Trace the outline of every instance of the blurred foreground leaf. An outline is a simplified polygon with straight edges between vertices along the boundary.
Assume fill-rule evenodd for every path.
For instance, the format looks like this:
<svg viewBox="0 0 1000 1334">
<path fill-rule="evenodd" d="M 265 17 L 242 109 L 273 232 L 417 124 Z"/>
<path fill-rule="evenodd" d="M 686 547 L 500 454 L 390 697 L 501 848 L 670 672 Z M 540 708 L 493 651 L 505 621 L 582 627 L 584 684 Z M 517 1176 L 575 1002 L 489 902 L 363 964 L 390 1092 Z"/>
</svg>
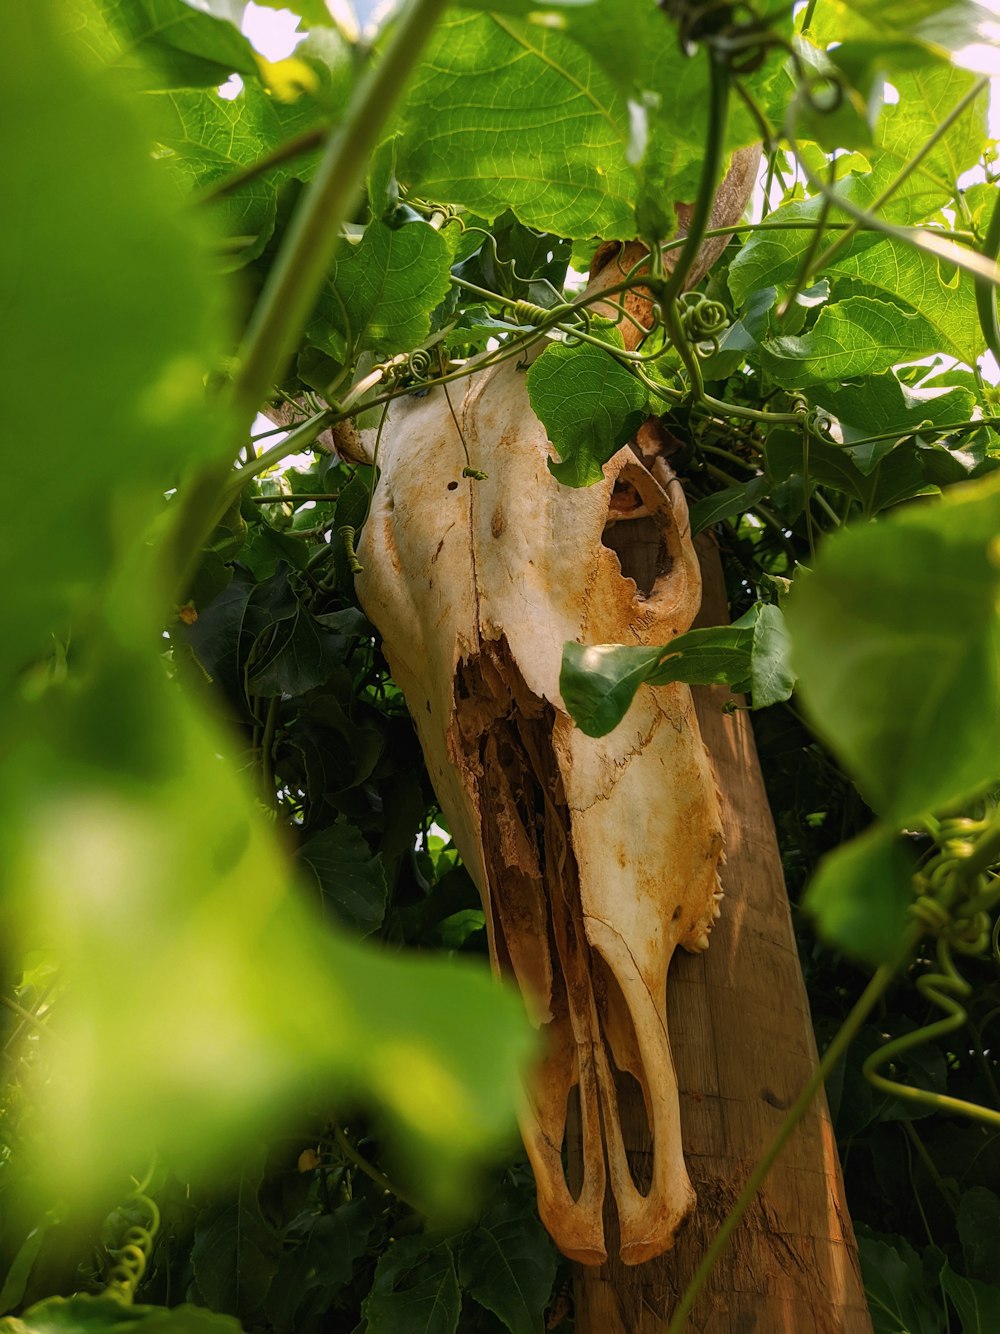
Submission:
<svg viewBox="0 0 1000 1334">
<path fill-rule="evenodd" d="M 1000 711 L 995 707 L 1000 689 L 1000 478 L 954 487 L 943 501 L 900 509 L 876 525 L 858 526 L 828 538 L 811 571 L 799 576 L 786 608 L 802 699 L 819 732 L 847 766 L 869 802 L 891 822 L 898 823 L 941 806 L 1000 777 Z"/>
</svg>

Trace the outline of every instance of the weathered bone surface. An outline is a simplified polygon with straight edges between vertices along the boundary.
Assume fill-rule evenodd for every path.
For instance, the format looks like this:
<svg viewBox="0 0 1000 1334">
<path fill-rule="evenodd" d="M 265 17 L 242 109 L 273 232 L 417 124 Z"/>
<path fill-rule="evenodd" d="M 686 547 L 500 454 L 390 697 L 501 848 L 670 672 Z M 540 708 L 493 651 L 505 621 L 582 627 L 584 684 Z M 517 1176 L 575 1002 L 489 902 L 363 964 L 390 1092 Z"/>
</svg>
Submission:
<svg viewBox="0 0 1000 1334">
<path fill-rule="evenodd" d="M 665 1021 L 666 974 L 675 949 L 704 950 L 719 910 L 722 833 L 717 793 L 687 686 L 643 687 L 623 723 L 608 737 L 592 740 L 573 727 L 559 692 L 563 642 L 664 644 L 689 627 L 700 603 L 700 570 L 691 544 L 684 496 L 649 430 L 607 463 L 603 483 L 576 491 L 560 485 L 546 467 L 553 451 L 528 402 L 524 370 L 509 360 L 452 388 L 397 402 L 382 431 L 378 460 L 381 474 L 359 550 L 358 590 L 412 713 L 437 793 L 459 850 L 482 895 L 494 966 L 516 979 L 545 1038 L 543 1056 L 525 1093 L 520 1126 L 536 1177 L 540 1214 L 561 1249 L 574 1260 L 600 1264 L 606 1257 L 602 1209 L 609 1181 L 617 1205 L 622 1259 L 635 1264 L 666 1251 L 696 1200 L 682 1159 L 676 1083 Z M 639 1186 L 629 1169 L 618 1116 L 618 1087 L 631 1076 L 642 1089 L 654 1147 L 652 1180 Z M 577 1099 L 583 1150 L 583 1183 L 571 1191 L 562 1165 L 570 1100 Z M 488 474 L 484 481 L 462 476 L 467 465 Z"/>
</svg>

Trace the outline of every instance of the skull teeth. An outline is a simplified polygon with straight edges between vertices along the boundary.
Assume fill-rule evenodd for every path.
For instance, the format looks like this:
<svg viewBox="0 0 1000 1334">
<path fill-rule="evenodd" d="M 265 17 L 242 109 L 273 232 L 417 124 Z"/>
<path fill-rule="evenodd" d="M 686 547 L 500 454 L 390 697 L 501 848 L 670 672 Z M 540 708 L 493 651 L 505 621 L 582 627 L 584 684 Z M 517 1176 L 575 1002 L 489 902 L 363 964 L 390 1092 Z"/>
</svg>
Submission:
<svg viewBox="0 0 1000 1334">
<path fill-rule="evenodd" d="M 690 949 L 697 951 L 702 952 L 709 948 L 709 932 L 703 929 L 692 941 Z"/>
<path fill-rule="evenodd" d="M 713 919 L 718 921 L 721 917 L 721 907 L 717 901 L 713 906 Z"/>
</svg>

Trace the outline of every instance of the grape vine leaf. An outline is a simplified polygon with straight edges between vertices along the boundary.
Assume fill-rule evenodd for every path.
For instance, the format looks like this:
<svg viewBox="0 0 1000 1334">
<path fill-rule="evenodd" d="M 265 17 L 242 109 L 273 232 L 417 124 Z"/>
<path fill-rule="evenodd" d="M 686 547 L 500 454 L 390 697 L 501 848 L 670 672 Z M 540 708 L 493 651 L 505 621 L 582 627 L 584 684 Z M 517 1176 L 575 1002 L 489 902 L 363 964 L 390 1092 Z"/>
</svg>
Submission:
<svg viewBox="0 0 1000 1334">
<path fill-rule="evenodd" d="M 371 1290 L 363 1305 L 367 1334 L 456 1334 L 461 1308 L 461 1295 L 452 1252 L 445 1242 L 434 1246 L 420 1236 L 399 1238 L 379 1259 Z"/>
<path fill-rule="evenodd" d="M 628 160 L 628 115 L 625 101 L 606 74 L 594 68 L 586 53 L 556 28 L 533 25 L 503 14 L 450 13 L 438 22 L 405 100 L 397 152 L 397 175 L 420 195 L 463 205 L 489 220 L 510 207 L 522 222 L 567 237 L 632 235 L 634 179 Z"/>
<path fill-rule="evenodd" d="M 1000 717 L 995 706 L 1000 682 L 1000 562 L 996 536 L 1000 529 L 1000 479 L 992 477 L 952 488 L 940 502 L 897 510 L 877 525 L 854 527 L 829 536 L 811 569 L 799 578 L 785 608 L 803 703 L 816 728 L 840 758 L 874 808 L 892 822 L 903 823 L 1000 777 Z"/>
<path fill-rule="evenodd" d="M 920 1257 L 903 1237 L 885 1237 L 862 1225 L 857 1227 L 858 1246 L 865 1288 L 873 1323 L 874 1334 L 940 1334 L 941 1316 L 928 1299 Z"/>
<path fill-rule="evenodd" d="M 967 1278 L 957 1273 L 946 1263 L 940 1272 L 940 1281 L 943 1289 L 953 1303 L 961 1321 L 962 1334 L 991 1334 L 1000 1327 L 1000 1290 L 994 1284 Z"/>
<path fill-rule="evenodd" d="M 810 395 L 819 405 L 838 419 L 845 447 L 862 474 L 868 475 L 879 461 L 893 449 L 903 435 L 916 431 L 925 421 L 935 426 L 959 424 L 970 419 L 975 405 L 975 395 L 958 385 L 938 389 L 914 390 L 902 384 L 892 371 L 882 375 L 841 383 L 830 383 L 815 387 Z M 869 441 L 870 436 L 885 435 L 886 439 Z"/>
<path fill-rule="evenodd" d="M 806 387 L 884 372 L 900 363 L 913 360 L 937 349 L 939 345 L 933 330 L 922 316 L 900 310 L 897 306 L 865 296 L 852 296 L 822 309 L 813 328 L 800 335 L 791 335 L 770 339 L 761 345 L 760 358 L 763 366 L 779 383 Z"/>
<path fill-rule="evenodd" d="M 239 1316 L 246 1323 L 260 1311 L 280 1262 L 281 1242 L 273 1227 L 264 1219 L 257 1198 L 262 1173 L 259 1161 L 248 1170 L 241 1171 L 232 1201 L 199 1220 L 191 1252 L 191 1261 L 200 1294 L 210 1308 Z"/>
<path fill-rule="evenodd" d="M 608 351 L 589 343 L 573 346 L 552 342 L 530 367 L 526 384 L 532 409 L 543 424 L 560 457 L 557 463 L 549 459 L 548 468 L 561 483 L 574 487 L 587 486 L 603 480 L 603 465 L 633 436 L 643 420 L 648 393 L 639 381 Z M 621 347 L 620 334 L 608 331 Z"/>
<path fill-rule="evenodd" d="M 309 337 L 314 344 L 337 358 L 344 356 L 344 346 L 381 355 L 392 355 L 413 350 L 429 337 L 432 313 L 449 291 L 454 229 L 446 234 L 418 219 L 395 229 L 377 220 L 370 222 L 358 244 L 340 249 L 329 287 L 324 292 L 310 326 Z"/>
<path fill-rule="evenodd" d="M 380 855 L 373 856 L 362 834 L 344 819 L 340 818 L 304 843 L 299 852 L 300 859 L 312 869 L 321 890 L 324 908 L 329 907 L 336 918 L 351 926 L 361 935 L 368 935 L 380 926 L 385 914 L 388 891 Z"/>
<path fill-rule="evenodd" d="M 966 1270 L 970 1278 L 994 1283 L 1000 1268 L 1000 1199 L 994 1192 L 983 1186 L 973 1186 L 963 1192 L 958 1211 L 958 1231 L 961 1242 Z"/>
<path fill-rule="evenodd" d="M 524 1193 L 505 1185 L 488 1203 L 475 1228 L 466 1235 L 458 1250 L 458 1273 L 462 1289 L 499 1318 L 511 1334 L 534 1334 L 542 1330 L 544 1309 L 550 1295 L 556 1271 L 556 1253 L 550 1239 L 539 1221 L 533 1200 Z"/>
<path fill-rule="evenodd" d="M 46 450 L 57 482 L 48 488 L 43 517 L 28 508 L 10 512 L 4 522 L 4 559 L 10 567 L 0 648 L 0 671 L 23 669 L 76 609 L 93 606 L 94 593 L 162 507 L 162 494 L 176 483 L 180 460 L 192 465 L 219 455 L 219 423 L 205 403 L 203 375 L 224 355 L 228 321 L 209 252 L 209 235 L 181 211 L 183 202 L 151 158 L 145 128 L 109 85 L 94 81 L 72 38 L 57 35 L 54 5 L 40 1 L 5 14 L 4 39 L 9 68 L 0 90 L 0 116 L 11 125 L 27 105 L 33 108 L 5 155 L 5 207 L 0 218 L 0 284 L 5 292 L 5 319 L 19 331 L 3 359 L 0 381 L 8 402 L 6 428 L 18 445 L 12 459 L 14 481 L 31 475 L 32 461 Z M 100 449 L 79 448 L 80 422 L 101 420 Z M 109 366 L 120 384 L 137 387 L 136 392 L 107 393 Z M 156 337 L 142 335 L 152 309 L 156 312 Z M 129 501 L 116 500 L 121 477 L 128 477 Z M 73 226 L 66 227 L 65 200 L 73 199 Z M 134 623 L 145 634 L 149 612 Z M 31 580 L 13 573 L 31 568 Z"/>
<path fill-rule="evenodd" d="M 233 73 L 256 77 L 259 67 L 252 47 L 236 26 L 181 0 L 70 0 L 63 21 L 101 66 L 130 85 L 152 89 L 219 86 Z"/>
<path fill-rule="evenodd" d="M 367 1251 L 375 1222 L 365 1200 L 353 1200 L 337 1206 L 331 1213 L 308 1214 L 293 1220 L 283 1235 L 286 1247 L 268 1294 L 265 1310 L 268 1319 L 280 1329 L 294 1330 L 302 1327 L 306 1321 L 328 1309 L 333 1298 L 351 1281 L 357 1262 Z"/>
</svg>

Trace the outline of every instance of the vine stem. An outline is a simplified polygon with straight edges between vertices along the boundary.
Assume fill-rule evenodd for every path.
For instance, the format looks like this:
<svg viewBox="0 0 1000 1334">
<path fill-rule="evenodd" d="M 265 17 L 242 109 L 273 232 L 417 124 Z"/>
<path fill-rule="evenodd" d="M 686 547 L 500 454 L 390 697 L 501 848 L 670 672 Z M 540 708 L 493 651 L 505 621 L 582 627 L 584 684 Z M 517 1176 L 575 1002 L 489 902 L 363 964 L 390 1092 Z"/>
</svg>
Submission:
<svg viewBox="0 0 1000 1334">
<path fill-rule="evenodd" d="M 330 137 L 313 180 L 293 220 L 246 331 L 232 390 L 232 400 L 240 418 L 250 417 L 266 397 L 273 377 L 290 353 L 304 327 L 333 254 L 340 231 L 360 191 L 369 160 L 400 91 L 446 5 L 446 0 L 413 0 L 400 17 L 385 52 L 362 81 L 351 102 L 344 124 Z"/>
<path fill-rule="evenodd" d="M 227 398 L 236 433 L 230 457 L 236 457 L 255 415 L 302 333 L 333 255 L 342 228 L 360 192 L 368 162 L 409 73 L 416 62 L 448 0 L 412 0 L 400 16 L 383 55 L 359 83 L 343 123 L 330 135 L 314 176 L 292 220 L 245 333 Z M 192 477 L 168 546 L 168 568 L 179 583 L 175 595 L 182 596 L 202 546 L 232 499 L 229 460 L 206 467 Z"/>
<path fill-rule="evenodd" d="M 702 1259 L 670 1320 L 666 1334 L 680 1334 L 707 1280 L 778 1156 L 806 1113 L 817 1093 L 887 988 L 895 974 L 915 946 L 917 935 L 911 932 L 895 958 L 879 967 L 826 1050 L 814 1073 L 782 1122 L 772 1141 L 748 1178 L 736 1202 L 724 1220 Z"/>
<path fill-rule="evenodd" d="M 972 102 L 989 87 L 989 79 L 984 77 L 975 83 L 934 130 L 918 151 L 908 161 L 888 187 L 882 191 L 869 207 L 869 211 L 874 214 L 892 198 L 939 142 Z M 856 217 L 845 231 L 838 237 L 818 259 L 812 269 L 813 275 L 822 271 L 850 243 L 862 224 Z M 832 202 L 831 195 L 827 194 L 824 199 L 828 208 Z"/>
<path fill-rule="evenodd" d="M 337 1145 L 346 1158 L 381 1188 L 418 1213 L 422 1212 L 419 1206 L 399 1189 L 391 1180 L 364 1157 L 350 1141 L 339 1125 L 332 1126 Z"/>
</svg>

